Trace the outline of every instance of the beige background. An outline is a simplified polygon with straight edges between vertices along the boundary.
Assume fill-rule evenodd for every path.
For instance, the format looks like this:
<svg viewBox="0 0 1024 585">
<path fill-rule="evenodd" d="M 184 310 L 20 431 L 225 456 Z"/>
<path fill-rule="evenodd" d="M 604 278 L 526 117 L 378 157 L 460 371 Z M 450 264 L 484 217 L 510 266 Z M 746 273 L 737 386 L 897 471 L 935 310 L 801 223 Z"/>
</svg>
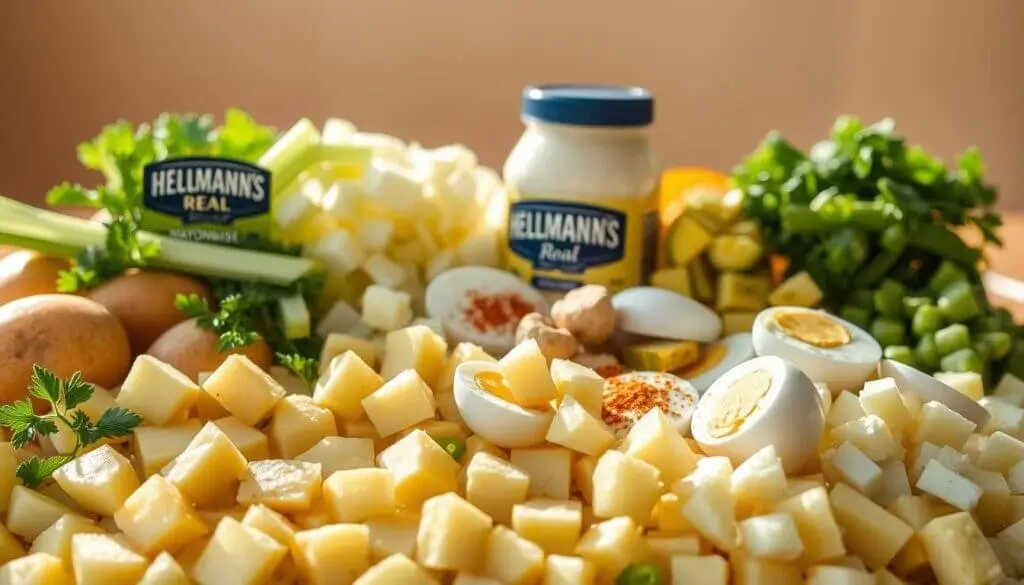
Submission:
<svg viewBox="0 0 1024 585">
<path fill-rule="evenodd" d="M 146 121 L 162 110 L 222 111 L 231 104 L 247 109 L 264 122 L 284 127 L 303 115 L 319 121 L 330 115 L 348 117 L 364 129 L 388 132 L 431 145 L 460 140 L 478 151 L 484 161 L 498 167 L 520 131 L 517 102 L 523 84 L 554 81 L 635 83 L 653 88 L 658 99 L 655 143 L 665 164 L 701 164 L 728 169 L 774 127 L 805 144 L 821 136 L 837 114 L 847 112 L 870 118 L 893 115 L 902 131 L 945 157 L 969 144 L 979 144 L 1007 204 L 1024 207 L 1024 166 L 1019 163 L 1024 144 L 1024 3 L 1019 0 L 863 0 L 856 2 L 817 0 L 638 1 L 630 0 L 375 0 L 362 2 L 281 0 L 94 1 L 4 0 L 0 2 L 0 193 L 37 201 L 47 187 L 64 179 L 89 179 L 75 161 L 74 145 L 117 117 Z"/>
</svg>

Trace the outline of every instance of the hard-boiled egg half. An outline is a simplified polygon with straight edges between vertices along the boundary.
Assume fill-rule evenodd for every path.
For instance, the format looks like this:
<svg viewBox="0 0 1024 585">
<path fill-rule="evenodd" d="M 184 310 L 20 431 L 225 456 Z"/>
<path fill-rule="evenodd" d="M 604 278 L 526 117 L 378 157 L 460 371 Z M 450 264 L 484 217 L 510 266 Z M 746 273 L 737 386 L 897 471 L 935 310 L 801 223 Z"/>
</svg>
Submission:
<svg viewBox="0 0 1024 585">
<path fill-rule="evenodd" d="M 478 345 L 492 355 L 502 355 L 514 346 L 516 327 L 522 317 L 533 312 L 547 314 L 548 308 L 542 295 L 510 273 L 493 268 L 468 266 L 451 269 L 441 274 L 431 281 L 425 292 L 425 304 L 428 317 L 440 320 L 447 334 L 453 342 L 468 342 Z"/>
<path fill-rule="evenodd" d="M 798 471 L 817 450 L 824 427 L 824 414 L 818 392 L 810 378 L 793 364 L 779 357 L 765 356 L 748 361 L 732 369 L 711 385 L 698 404 L 691 423 L 693 437 L 707 455 L 728 457 L 736 466 L 767 445 L 774 445 L 786 471 L 792 473 Z"/>
<path fill-rule="evenodd" d="M 612 303 L 617 312 L 619 329 L 632 334 L 653 338 L 677 340 L 691 340 L 701 342 L 712 342 L 720 337 L 722 326 L 721 318 L 713 311 L 699 302 L 672 291 L 651 287 L 634 287 L 622 291 L 612 298 Z"/>
<path fill-rule="evenodd" d="M 826 383 L 833 392 L 862 388 L 864 382 L 873 376 L 882 357 L 882 348 L 870 334 L 849 322 L 823 311 L 801 307 L 779 306 L 764 310 L 756 317 L 752 330 L 753 347 L 758 356 L 778 356 L 793 363 L 815 382 Z"/>
<path fill-rule="evenodd" d="M 635 371 L 615 376 L 606 380 L 602 400 L 602 418 L 617 438 L 623 438 L 637 421 L 655 407 L 660 408 L 676 429 L 683 434 L 688 433 L 691 419 L 698 399 L 698 393 L 688 382 L 678 377 L 667 373 L 648 371 Z"/>
<path fill-rule="evenodd" d="M 884 377 L 891 377 L 902 394 L 914 396 L 922 405 L 932 401 L 940 402 L 977 425 L 978 430 L 982 428 L 990 421 L 991 415 L 987 409 L 974 399 L 960 392 L 934 377 L 908 365 L 893 360 L 883 359 L 879 366 L 879 376 Z"/>
<path fill-rule="evenodd" d="M 704 347 L 700 351 L 700 356 L 696 362 L 682 369 L 672 372 L 676 375 L 687 380 L 700 394 L 706 391 L 715 380 L 734 367 L 746 361 L 755 357 L 751 333 L 736 333 Z"/>
<path fill-rule="evenodd" d="M 469 361 L 461 364 L 456 368 L 453 389 L 456 405 L 467 427 L 475 434 L 487 441 L 504 448 L 519 448 L 538 444 L 544 440 L 555 413 L 550 409 L 529 409 L 516 404 L 501 372 L 500 365 L 494 362 Z"/>
</svg>

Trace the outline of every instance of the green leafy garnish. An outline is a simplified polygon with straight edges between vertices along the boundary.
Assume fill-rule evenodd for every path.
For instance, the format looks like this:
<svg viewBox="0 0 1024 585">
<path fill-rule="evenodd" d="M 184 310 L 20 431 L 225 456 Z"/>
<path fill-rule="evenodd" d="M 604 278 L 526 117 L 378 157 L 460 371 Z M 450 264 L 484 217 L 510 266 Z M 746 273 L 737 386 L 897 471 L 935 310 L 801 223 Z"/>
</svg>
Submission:
<svg viewBox="0 0 1024 585">
<path fill-rule="evenodd" d="M 319 369 L 318 360 L 314 357 L 307 356 L 300 353 L 289 353 L 289 354 L 278 352 L 276 356 L 279 363 L 287 368 L 311 387 L 315 384 L 319 376 Z"/>
<path fill-rule="evenodd" d="M 159 252 L 159 247 L 154 241 L 142 245 L 137 238 L 138 227 L 134 222 L 123 217 L 115 217 L 108 227 L 105 246 L 88 246 L 79 254 L 71 268 L 60 272 L 58 280 L 58 292 L 72 293 L 95 287 L 104 281 L 121 274 L 128 269 L 146 266 L 149 260 L 156 258 Z"/>
<path fill-rule="evenodd" d="M 58 421 L 67 427 L 76 436 L 76 444 L 72 453 L 42 458 L 32 457 L 22 462 L 15 472 L 27 487 L 35 487 L 51 476 L 53 472 L 72 459 L 83 449 L 101 440 L 128 436 L 143 420 L 138 414 L 119 407 L 110 408 L 94 423 L 84 412 L 74 409 L 90 399 L 96 388 L 85 380 L 79 371 L 63 381 L 52 372 L 35 364 L 28 395 L 51 404 L 51 411 L 43 416 L 35 414 L 32 403 L 28 399 L 0 405 L 0 426 L 8 429 L 11 434 L 11 441 L 15 448 L 22 449 L 39 436 L 51 435 L 58 432 Z"/>
</svg>

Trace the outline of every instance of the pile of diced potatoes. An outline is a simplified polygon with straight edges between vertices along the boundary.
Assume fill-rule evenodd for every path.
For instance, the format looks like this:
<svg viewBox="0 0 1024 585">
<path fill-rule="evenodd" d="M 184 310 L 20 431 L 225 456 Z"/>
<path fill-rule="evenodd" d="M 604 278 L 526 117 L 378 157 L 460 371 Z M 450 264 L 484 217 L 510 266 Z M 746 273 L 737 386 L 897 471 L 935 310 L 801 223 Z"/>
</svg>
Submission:
<svg viewBox="0 0 1024 585">
<path fill-rule="evenodd" d="M 647 562 L 661 567 L 667 583 L 694 585 L 746 584 L 891 585 L 906 582 L 936 582 L 945 585 L 1013 583 L 1024 567 L 1024 387 L 1008 383 L 983 403 L 995 416 L 984 430 L 938 402 L 919 404 L 887 378 L 869 382 L 859 395 L 843 392 L 826 406 L 828 422 L 818 457 L 798 475 L 787 477 L 771 444 L 741 463 L 705 455 L 655 408 L 641 418 L 622 441 L 609 445 L 598 417 L 579 405 L 572 377 L 558 377 L 558 433 L 532 447 L 505 451 L 470 434 L 452 400 L 451 376 L 459 356 L 482 355 L 480 348 L 458 347 L 450 360 L 444 339 L 422 324 L 390 332 L 383 356 L 369 346 L 347 350 L 333 358 L 310 396 L 291 393 L 243 356 L 232 356 L 199 384 L 150 356 L 139 356 L 116 396 L 100 389 L 80 409 L 95 418 L 115 404 L 138 412 L 145 420 L 130 439 L 98 445 L 55 472 L 54 481 L 32 490 L 17 483 L 14 468 L 25 453 L 0 443 L 0 585 L 281 584 L 288 583 L 382 585 L 453 583 L 458 585 L 611 584 L 628 565 Z M 35 449 L 47 453 L 67 449 L 74 441 L 62 432 Z M 438 441 L 462 441 L 466 450 L 457 461 Z"/>
</svg>

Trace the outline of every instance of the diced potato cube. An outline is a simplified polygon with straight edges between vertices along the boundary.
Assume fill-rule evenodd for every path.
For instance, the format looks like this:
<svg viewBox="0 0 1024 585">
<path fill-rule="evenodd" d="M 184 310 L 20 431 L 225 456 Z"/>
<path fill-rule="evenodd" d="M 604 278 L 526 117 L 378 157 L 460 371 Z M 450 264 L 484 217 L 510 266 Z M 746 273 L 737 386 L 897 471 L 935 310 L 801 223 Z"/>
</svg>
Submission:
<svg viewBox="0 0 1024 585">
<path fill-rule="evenodd" d="M 170 554 L 163 552 L 158 555 L 149 566 L 138 585 L 190 585 L 191 581 L 185 571 Z"/>
<path fill-rule="evenodd" d="M 983 531 L 988 535 L 993 535 L 1024 518 L 1024 495 L 997 496 L 991 495 L 983 495 L 973 513 Z"/>
<path fill-rule="evenodd" d="M 213 372 L 203 385 L 203 389 L 213 397 L 230 413 L 247 425 L 254 426 L 269 415 L 278 401 L 285 396 L 285 391 L 278 382 L 243 355 L 232 354 Z"/>
<path fill-rule="evenodd" d="M 399 265 L 391 260 L 384 254 L 377 252 L 369 256 L 362 264 L 362 268 L 376 284 L 385 286 L 393 289 L 398 288 L 405 282 L 407 275 L 403 268 Z"/>
<path fill-rule="evenodd" d="M 443 337 L 424 325 L 414 325 L 387 333 L 381 376 L 387 381 L 407 370 L 415 370 L 428 385 L 433 386 L 444 369 L 447 344 Z"/>
<path fill-rule="evenodd" d="M 7 529 L 14 534 L 20 536 L 29 541 L 33 540 L 48 527 L 65 515 L 72 512 L 68 507 L 42 494 L 17 484 L 12 490 L 6 522 Z"/>
<path fill-rule="evenodd" d="M 525 585 L 535 583 L 543 576 L 545 552 L 536 544 L 522 537 L 515 532 L 503 526 L 495 526 L 487 536 L 484 563 L 484 574 L 510 585 Z"/>
<path fill-rule="evenodd" d="M 414 429 L 420 429 L 436 440 L 447 439 L 455 439 L 461 441 L 465 441 L 468 437 L 466 428 L 456 423 L 447 421 L 429 419 L 412 427 L 407 433 Z"/>
<path fill-rule="evenodd" d="M 857 396 L 847 391 L 842 391 L 835 399 L 829 411 L 826 421 L 828 427 L 832 428 L 840 426 L 851 421 L 865 417 L 865 412 Z"/>
<path fill-rule="evenodd" d="M 546 437 L 547 441 L 586 455 L 598 455 L 610 447 L 615 441 L 615 437 L 600 418 L 596 418 L 584 409 L 572 395 L 564 397 L 559 405 Z"/>
<path fill-rule="evenodd" d="M 518 344 L 498 362 L 498 366 L 516 403 L 526 407 L 543 407 L 559 396 L 554 384 L 548 364 L 536 340 L 528 339 Z"/>
<path fill-rule="evenodd" d="M 349 524 L 333 524 L 296 533 L 292 553 L 304 583 L 315 585 L 350 584 L 370 567 L 369 529 L 365 525 Z"/>
<path fill-rule="evenodd" d="M 839 483 L 833 488 L 829 498 L 835 518 L 844 531 L 844 541 L 854 553 L 861 557 L 867 566 L 873 570 L 883 567 L 888 564 L 914 533 L 913 529 L 903 521 L 876 504 L 857 491 L 843 483 Z"/>
<path fill-rule="evenodd" d="M 566 500 L 535 499 L 524 503 L 515 505 L 512 512 L 512 527 L 518 535 L 539 545 L 546 554 L 572 554 L 580 537 L 582 526 L 582 504 L 578 501 Z"/>
<path fill-rule="evenodd" d="M 400 329 L 408 325 L 413 318 L 412 299 L 408 293 L 394 290 L 378 284 L 373 284 L 366 288 L 362 298 L 362 320 L 372 328 L 382 331 L 392 331 Z"/>
<path fill-rule="evenodd" d="M 64 565 L 60 559 L 45 553 L 36 553 L 12 561 L 0 567 L 0 585 L 75 585 L 72 577 L 65 569 Z"/>
<path fill-rule="evenodd" d="M 640 527 L 629 517 L 622 516 L 593 525 L 584 533 L 576 547 L 575 554 L 594 564 L 597 568 L 599 582 L 612 582 L 625 567 L 631 563 L 651 560 L 651 552 L 642 536 Z"/>
<path fill-rule="evenodd" d="M 417 506 L 432 496 L 456 490 L 460 466 L 451 456 L 423 431 L 416 429 L 379 454 L 379 464 L 393 473 L 396 501 L 401 506 Z"/>
<path fill-rule="evenodd" d="M 787 492 L 787 479 L 781 462 L 773 445 L 768 445 L 752 455 L 737 467 L 731 477 L 731 487 L 738 500 L 743 503 L 750 504 L 766 504 L 774 502 L 782 498 Z"/>
<path fill-rule="evenodd" d="M 229 416 L 230 414 L 221 403 L 202 387 L 205 382 L 212 375 L 212 371 L 208 373 L 200 373 L 198 377 L 201 388 L 194 409 L 194 414 L 200 421 L 204 422 Z"/>
<path fill-rule="evenodd" d="M 670 228 L 667 242 L 669 257 L 673 266 L 684 266 L 703 252 L 712 242 L 712 233 L 706 229 L 694 218 L 684 214 L 675 219 Z"/>
<path fill-rule="evenodd" d="M 435 399 L 437 412 L 441 420 L 453 422 L 463 427 L 467 426 L 456 404 L 453 392 L 450 391 L 446 392 L 435 392 Z"/>
<path fill-rule="evenodd" d="M 933 519 L 920 531 L 919 536 L 927 552 L 930 563 L 940 585 L 996 583 L 1004 576 L 999 561 L 991 547 L 969 513 L 962 512 Z"/>
<path fill-rule="evenodd" d="M 985 396 L 984 389 L 984 385 L 980 374 L 973 372 L 936 372 L 933 377 L 975 401 L 981 400 Z"/>
<path fill-rule="evenodd" d="M 566 396 L 573 396 L 584 409 L 596 418 L 601 419 L 602 401 L 605 379 L 592 369 L 569 360 L 559 359 L 553 359 L 550 366 L 550 374 L 560 401 Z"/>
<path fill-rule="evenodd" d="M 899 498 L 911 494 L 911 489 L 905 464 L 901 461 L 895 459 L 881 463 L 882 475 L 871 496 L 874 501 L 883 507 L 887 507 Z"/>
<path fill-rule="evenodd" d="M 720 456 L 713 457 L 703 457 L 698 460 L 696 469 L 688 475 L 672 485 L 672 490 L 684 499 L 689 498 L 700 486 L 712 483 L 719 483 L 725 486 L 730 486 L 733 470 L 731 461 L 728 457 Z"/>
<path fill-rule="evenodd" d="M 286 547 L 290 547 L 294 540 L 295 528 L 287 518 L 279 513 L 261 504 L 256 504 L 247 509 L 241 521 L 243 525 L 253 528 L 269 536 Z"/>
<path fill-rule="evenodd" d="M 86 415 L 94 422 L 98 421 L 106 411 L 118 405 L 113 395 L 102 388 L 94 387 L 94 392 L 90 398 L 65 414 L 65 418 L 71 419 L 77 410 Z M 66 424 L 59 420 L 55 420 L 57 432 L 46 436 L 45 439 L 52 443 L 54 450 L 60 454 L 69 454 L 73 452 L 78 444 L 77 436 Z M 104 444 L 114 444 L 126 442 L 127 436 L 114 439 L 102 439 L 97 443 Z"/>
<path fill-rule="evenodd" d="M 768 297 L 773 287 L 770 276 L 732 272 L 721 272 L 718 279 L 718 291 L 716 307 L 718 311 L 757 311 L 767 306 Z"/>
<path fill-rule="evenodd" d="M 129 460 L 108 445 L 104 445 L 96 449 L 78 457 L 57 470 L 53 475 L 58 484 L 83 510 L 102 515 L 109 516 L 119 509 L 130 494 L 138 488 L 139 482 L 137 475 Z"/>
<path fill-rule="evenodd" d="M 722 318 L 722 335 L 725 336 L 737 333 L 747 333 L 751 331 L 759 311 L 756 310 L 752 311 L 721 311 L 720 314 Z M 707 302 L 712 302 L 715 298 L 710 298 Z"/>
<path fill-rule="evenodd" d="M 690 473 L 696 466 L 697 458 L 685 440 L 660 408 L 652 408 L 633 425 L 620 448 L 623 453 L 650 464 L 659 470 L 661 482 L 672 483 Z"/>
<path fill-rule="evenodd" d="M 1000 398 L 986 396 L 977 401 L 990 415 L 990 419 L 979 432 L 990 434 L 996 431 L 1002 431 L 1017 436 L 1021 435 L 1024 430 L 1024 408 L 1011 404 Z"/>
<path fill-rule="evenodd" d="M 391 515 L 395 513 L 396 509 L 394 482 L 389 470 L 373 468 L 374 469 L 354 469 L 335 472 L 323 484 L 323 496 L 329 505 L 333 518 L 338 522 L 362 522 L 372 517 Z"/>
<path fill-rule="evenodd" d="M 202 425 L 198 420 L 193 419 L 180 423 L 161 427 L 143 426 L 134 429 L 133 452 L 140 473 L 144 478 L 157 473 L 172 460 L 183 452 L 199 432 Z"/>
<path fill-rule="evenodd" d="M 652 520 L 659 531 L 674 533 L 692 532 L 694 530 L 690 523 L 682 514 L 682 508 L 685 503 L 677 494 L 670 492 L 662 495 L 652 511 Z"/>
<path fill-rule="evenodd" d="M 343 334 L 362 324 L 359 311 L 354 308 L 346 300 L 336 300 L 323 315 L 317 324 L 316 329 L 317 336 L 325 340 L 325 347 L 332 334 Z M 326 354 L 328 360 L 342 352 L 337 352 L 332 355 Z M 326 356 L 323 352 L 320 359 Z"/>
<path fill-rule="evenodd" d="M 263 460 L 249 463 L 244 477 L 238 489 L 237 502 L 244 505 L 262 504 L 272 509 L 285 513 L 306 511 L 310 509 L 315 499 L 319 497 L 321 485 L 321 470 L 319 464 L 290 460 Z"/>
<path fill-rule="evenodd" d="M 999 430 L 990 435 L 978 457 L 976 463 L 982 469 L 996 471 L 1006 474 L 1017 464 L 1024 459 L 1024 441 Z"/>
<path fill-rule="evenodd" d="M 488 538 L 493 520 L 486 514 L 454 493 L 447 493 L 429 498 L 423 505 L 421 519 L 417 536 L 417 561 L 427 568 L 472 572 L 479 568 L 486 551 Z"/>
<path fill-rule="evenodd" d="M 823 565 L 809 567 L 807 570 L 807 579 L 804 585 L 876 585 L 874 575 L 851 568 L 841 566 Z"/>
<path fill-rule="evenodd" d="M 799 564 L 756 558 L 742 550 L 738 549 L 729 554 L 729 560 L 732 571 L 732 584 L 737 585 L 755 585 L 763 583 L 802 583 L 802 568 Z"/>
<path fill-rule="evenodd" d="M 376 366 L 378 359 L 376 348 L 373 342 L 351 334 L 341 333 L 331 333 L 325 340 L 321 353 L 319 367 L 321 375 L 328 373 L 334 365 L 335 361 L 346 354 L 352 352 L 371 369 Z"/>
<path fill-rule="evenodd" d="M 369 529 L 369 534 L 372 558 L 377 561 L 394 554 L 401 554 L 411 558 L 415 557 L 416 540 L 419 524 L 419 518 L 399 515 L 372 518 L 364 523 Z"/>
<path fill-rule="evenodd" d="M 831 463 L 842 479 L 862 493 L 869 494 L 878 484 L 881 478 L 882 472 L 881 468 L 851 442 L 844 442 L 835 452 L 831 459 Z"/>
<path fill-rule="evenodd" d="M 859 395 L 860 404 L 866 414 L 880 417 L 885 423 L 891 432 L 898 434 L 910 427 L 912 420 L 904 402 L 903 398 L 893 378 L 889 377 L 867 381 Z"/>
<path fill-rule="evenodd" d="M 875 462 L 881 462 L 887 459 L 898 455 L 902 447 L 897 439 L 893 436 L 885 422 L 881 417 L 874 415 L 869 415 L 863 418 L 855 419 L 832 429 L 831 433 L 834 441 L 838 444 L 848 441 Z"/>
<path fill-rule="evenodd" d="M 372 567 L 355 581 L 353 585 L 396 585 L 402 583 L 429 583 L 431 579 L 428 574 L 414 562 L 406 556 L 401 554 L 394 554 L 382 560 Z"/>
<path fill-rule="evenodd" d="M 270 458 L 270 447 L 267 435 L 257 429 L 247 425 L 232 415 L 212 421 L 248 461 L 256 461 Z"/>
<path fill-rule="evenodd" d="M 644 461 L 618 451 L 609 451 L 600 457 L 596 465 L 593 478 L 594 490 L 592 498 L 594 513 L 599 518 L 612 518 L 620 516 L 628 516 L 642 526 L 651 521 L 651 513 L 661 494 L 658 469 Z"/>
<path fill-rule="evenodd" d="M 213 423 L 207 423 L 184 451 L 164 468 L 162 475 L 196 505 L 201 506 L 214 502 L 224 494 L 234 492 L 241 477 L 245 474 L 247 463 L 244 457 L 223 432 Z"/>
<path fill-rule="evenodd" d="M 355 351 L 347 351 L 332 361 L 325 375 L 320 378 L 315 387 L 313 396 L 314 402 L 331 410 L 339 420 L 352 421 L 357 420 L 363 415 L 362 400 L 381 387 L 384 382 L 383 378 L 363 359 Z"/>
<path fill-rule="evenodd" d="M 144 354 L 137 357 L 122 385 L 116 399 L 118 405 L 141 415 L 146 423 L 157 425 L 165 425 L 180 416 L 185 416 L 198 399 L 199 386 L 189 378 L 171 366 L 149 355 Z"/>
<path fill-rule="evenodd" d="M 669 371 L 681 369 L 697 362 L 700 356 L 700 346 L 695 341 L 665 341 L 659 340 L 630 344 L 622 348 L 623 363 L 628 367 L 638 370 Z"/>
<path fill-rule="evenodd" d="M 154 475 L 149 478 L 125 502 L 123 507 L 114 514 L 115 523 L 139 552 L 150 555 L 162 550 L 175 554 L 184 547 L 208 533 L 208 529 L 176 487 L 162 476 Z"/>
<path fill-rule="evenodd" d="M 918 489 L 935 497 L 961 510 L 969 511 L 975 507 L 983 492 L 976 484 L 952 471 L 936 460 L 931 460 L 927 465 L 916 485 Z"/>
<path fill-rule="evenodd" d="M 322 477 L 329 478 L 334 472 L 342 470 L 374 467 L 374 444 L 372 439 L 364 438 L 348 438 L 336 437 L 325 437 L 310 449 L 295 458 L 299 461 L 320 464 Z"/>
<path fill-rule="evenodd" d="M 594 564 L 579 557 L 555 555 L 551 555 L 546 558 L 542 582 L 546 585 L 593 585 L 597 577 L 597 570 Z"/>
<path fill-rule="evenodd" d="M 705 482 L 697 486 L 682 508 L 682 514 L 701 536 L 723 551 L 732 551 L 738 544 L 738 532 L 735 516 L 735 500 L 728 482 L 715 480 Z"/>
<path fill-rule="evenodd" d="M 458 573 L 452 581 L 452 585 L 505 585 L 500 581 L 489 577 L 474 575 L 467 573 Z"/>
<path fill-rule="evenodd" d="M 648 532 L 645 538 L 652 555 L 653 560 L 664 570 L 666 575 L 671 574 L 671 557 L 682 555 L 700 555 L 704 547 L 701 538 L 695 534 L 664 535 L 666 534 Z"/>
<path fill-rule="evenodd" d="M 8 442 L 0 442 L 0 513 L 6 512 L 8 509 L 12 491 L 17 482 L 16 471 L 19 461 L 14 446 Z"/>
<path fill-rule="evenodd" d="M 266 582 L 280 563 L 288 555 L 288 548 L 257 529 L 244 525 L 229 517 L 224 517 L 217 526 L 211 539 L 198 559 L 191 572 L 193 578 L 202 585 L 257 585 Z"/>
<path fill-rule="evenodd" d="M 750 518 L 739 523 L 739 530 L 744 549 L 756 558 L 785 561 L 791 561 L 799 558 L 804 549 L 797 527 L 791 516 L 783 512 Z"/>
<path fill-rule="evenodd" d="M 71 539 L 75 534 L 84 533 L 104 533 L 103 529 L 90 520 L 73 514 L 67 514 L 59 519 L 38 535 L 32 543 L 29 553 L 46 553 L 62 559 L 69 568 L 71 565 Z M 0 557 L 9 556 L 9 551 L 13 550 L 8 544 L 8 539 L 13 538 L 7 531 L 3 529 L 4 540 L 3 553 Z M 16 545 L 17 557 L 24 556 L 24 551 L 20 543 Z M 6 562 L 16 557 L 2 559 Z"/>
<path fill-rule="evenodd" d="M 107 535 L 90 533 L 78 533 L 71 537 L 72 564 L 74 568 L 75 582 L 79 585 L 136 585 L 147 569 L 148 563 L 146 558 L 121 544 L 116 540 Z"/>
<path fill-rule="evenodd" d="M 1011 491 L 1006 478 L 998 472 L 982 470 L 970 464 L 965 464 L 964 468 L 961 472 L 961 475 L 972 482 L 980 488 L 983 494 L 998 495 L 1010 495 Z"/>
<path fill-rule="evenodd" d="M 976 424 L 957 413 L 944 404 L 933 400 L 923 405 L 914 438 L 916 443 L 929 442 L 938 446 L 948 446 L 958 450 L 962 448 L 971 434 L 976 430 Z"/>
<path fill-rule="evenodd" d="M 684 265 L 677 267 L 660 269 L 654 272 L 650 276 L 651 286 L 673 291 L 684 296 L 693 296 L 689 271 Z"/>
<path fill-rule="evenodd" d="M 775 288 L 769 297 L 769 304 L 776 306 L 784 305 L 791 306 L 814 307 L 823 299 L 823 293 L 808 272 L 802 271 L 790 277 Z"/>
<path fill-rule="evenodd" d="M 512 522 L 513 506 L 526 501 L 530 480 L 526 472 L 507 461 L 486 452 L 479 452 L 470 459 L 466 471 L 466 500 L 493 518 L 495 522 L 507 525 Z"/>
<path fill-rule="evenodd" d="M 354 421 L 342 421 L 339 435 L 348 438 L 363 438 L 372 440 L 375 452 L 378 452 L 394 443 L 404 435 L 393 435 L 386 438 L 381 437 L 372 423 L 368 418 L 364 417 Z"/>
<path fill-rule="evenodd" d="M 337 428 L 334 416 L 330 410 L 315 403 L 311 397 L 299 395 L 290 395 L 278 402 L 274 409 L 270 423 L 265 431 L 270 443 L 271 453 L 278 457 L 286 459 L 293 458 L 311 448 L 324 438 L 337 435 Z"/>
<path fill-rule="evenodd" d="M 788 513 L 793 518 L 804 546 L 804 551 L 801 557 L 803 563 L 810 564 L 832 560 L 846 555 L 842 534 L 831 509 L 828 494 L 824 487 L 815 487 L 775 504 L 774 508 L 776 512 Z"/>
<path fill-rule="evenodd" d="M 672 585 L 729 585 L 729 565 L 725 559 L 716 555 L 699 556 L 680 555 L 672 557 L 671 562 Z"/>
<path fill-rule="evenodd" d="M 399 432 L 423 421 L 433 418 L 436 406 L 432 391 L 415 370 L 406 370 L 393 378 L 362 400 L 363 408 L 379 434 L 383 437 Z"/>
<path fill-rule="evenodd" d="M 572 455 L 569 450 L 560 447 L 552 448 L 511 449 L 510 458 L 511 463 L 522 470 L 529 476 L 530 480 L 528 495 L 532 497 L 543 497 L 562 500 L 569 499 L 570 493 Z"/>
</svg>

